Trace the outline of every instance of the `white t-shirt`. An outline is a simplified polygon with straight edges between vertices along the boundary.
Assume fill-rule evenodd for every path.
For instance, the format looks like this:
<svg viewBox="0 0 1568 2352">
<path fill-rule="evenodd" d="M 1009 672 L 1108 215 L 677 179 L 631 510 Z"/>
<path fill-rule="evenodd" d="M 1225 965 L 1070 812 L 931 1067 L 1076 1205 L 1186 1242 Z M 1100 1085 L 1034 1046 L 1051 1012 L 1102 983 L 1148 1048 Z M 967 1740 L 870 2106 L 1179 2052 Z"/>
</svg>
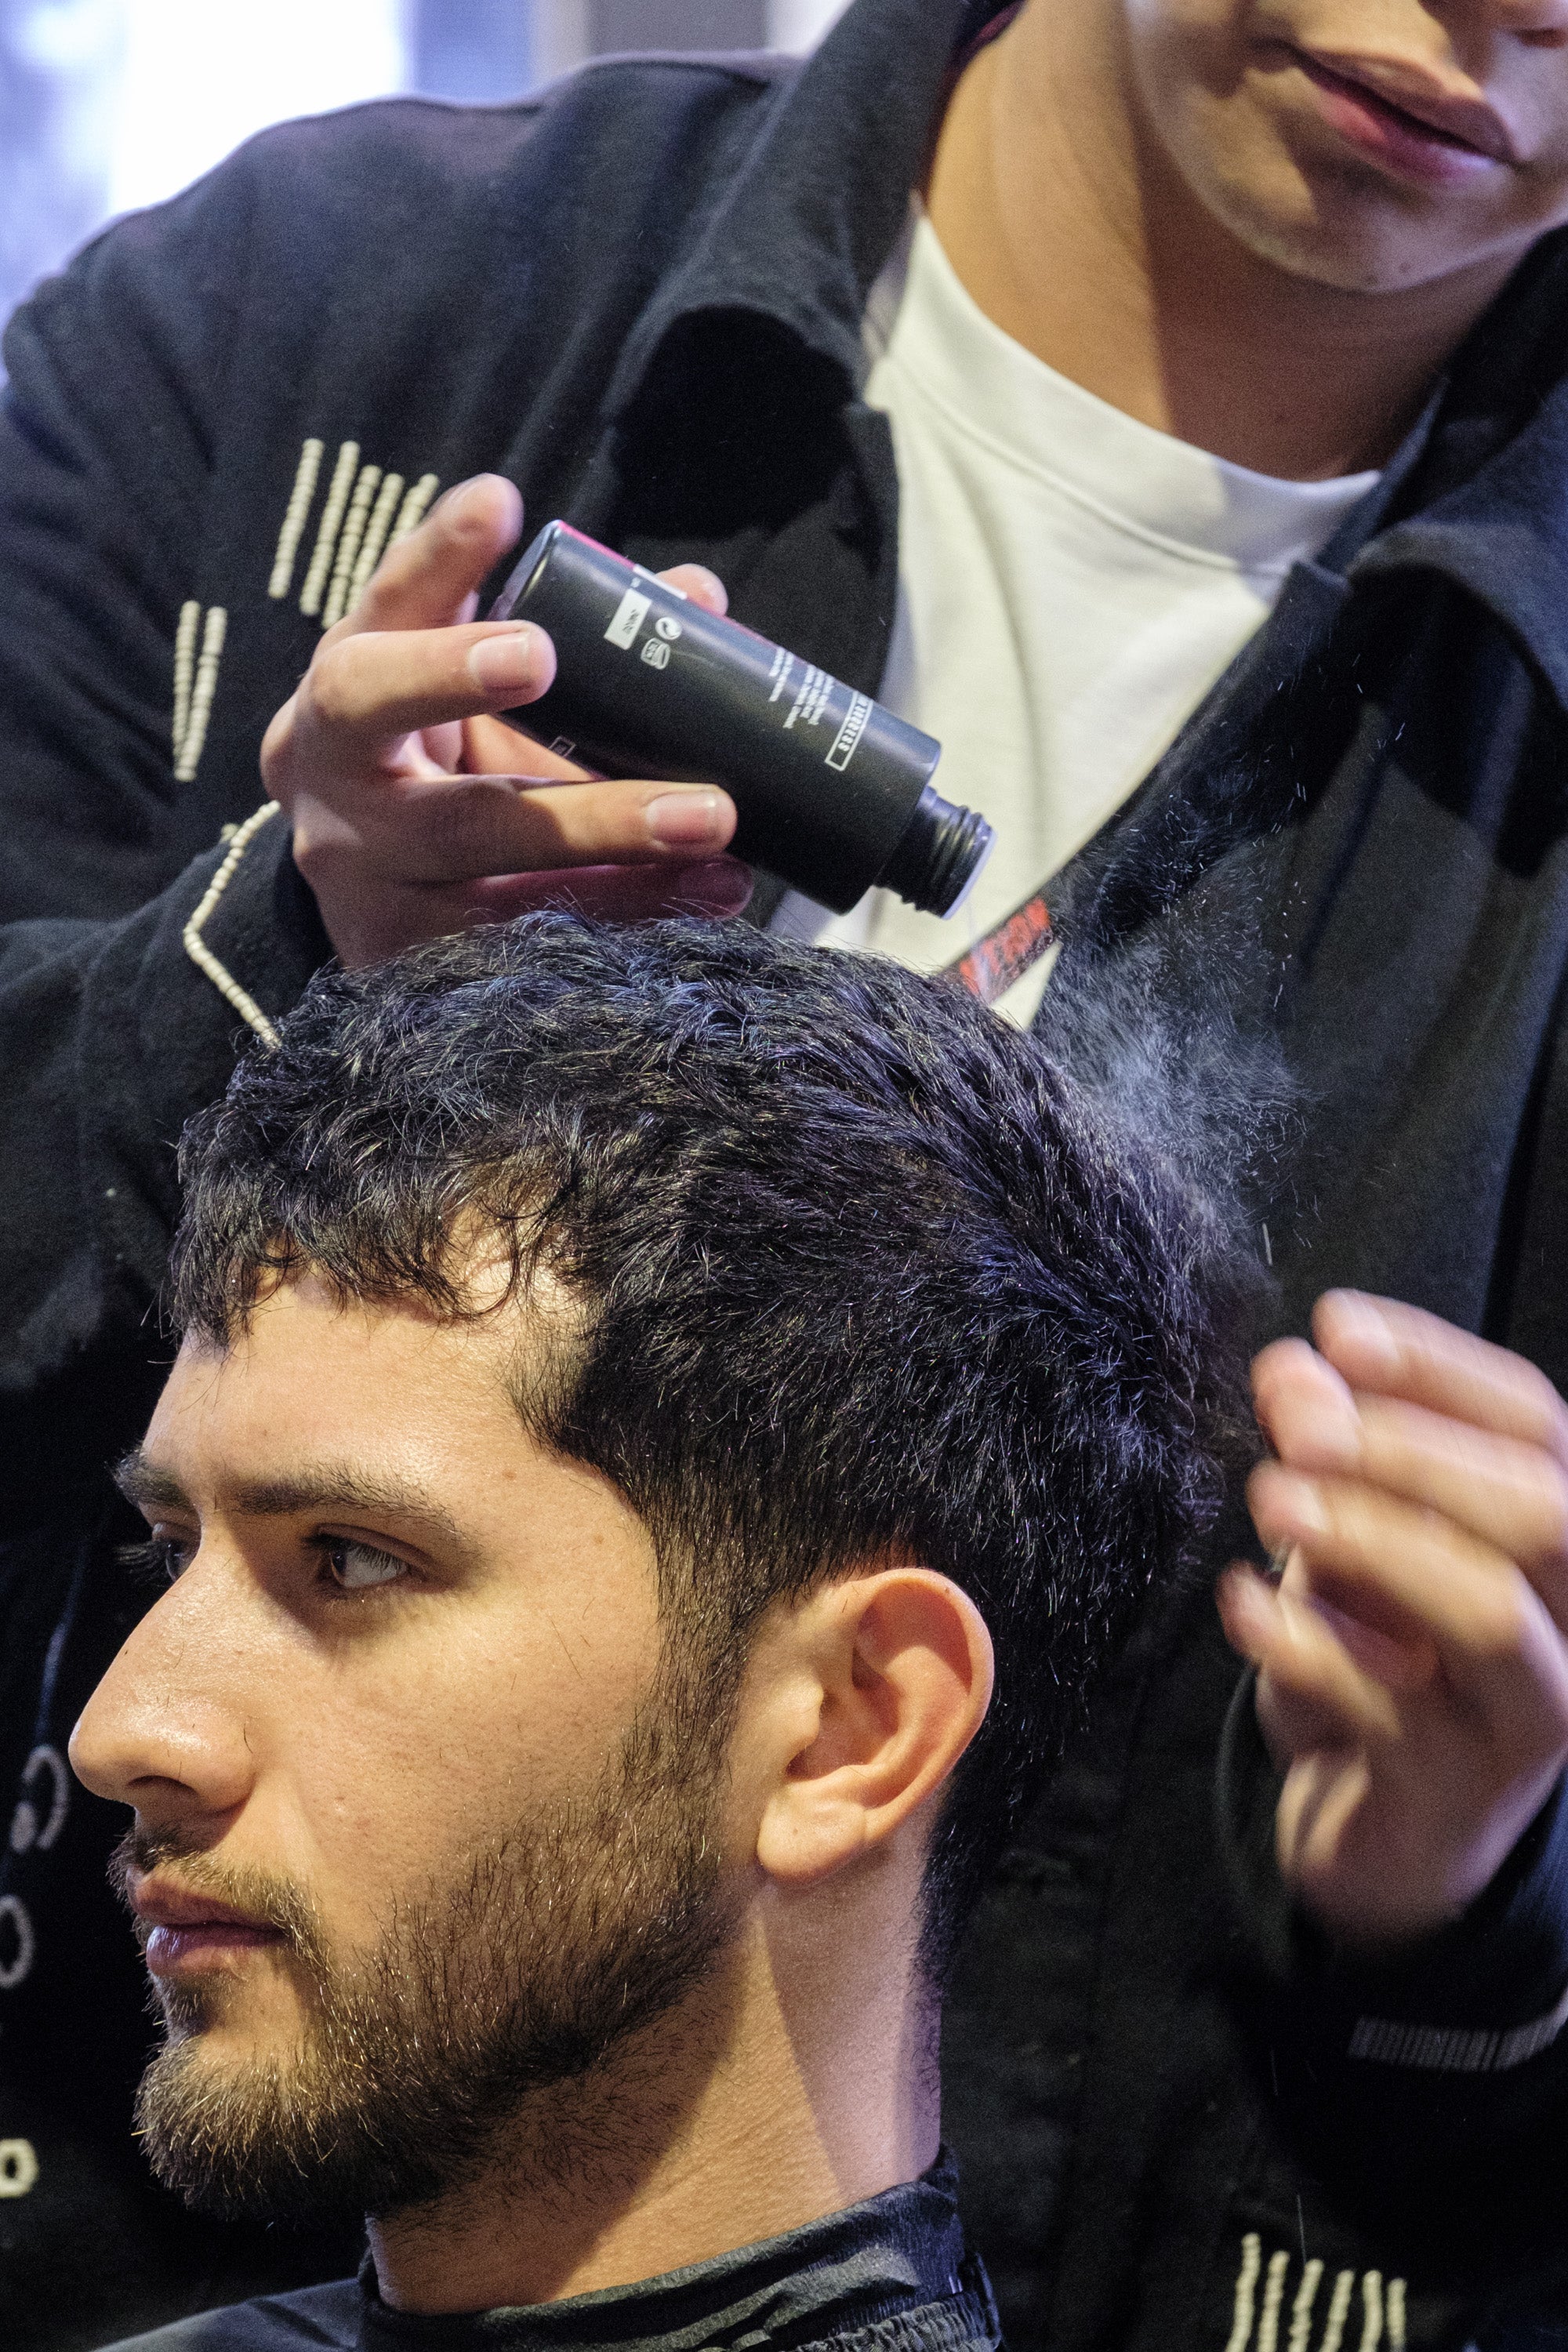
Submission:
<svg viewBox="0 0 1568 2352">
<path fill-rule="evenodd" d="M 923 213 L 872 295 L 866 324 L 871 363 L 865 397 L 889 417 L 901 490 L 899 598 L 881 699 L 945 747 L 934 781 L 947 798 L 984 812 L 998 843 L 967 902 L 949 922 L 918 913 L 893 894 L 875 890 L 842 919 L 792 892 L 773 918 L 773 929 L 835 945 L 876 948 L 921 971 L 951 963 L 1061 867 L 1134 790 L 1276 602 L 1292 562 L 1319 551 L 1376 475 L 1304 484 L 1251 473 L 1132 419 L 1055 372 L 994 325 L 967 293 Z M 1044 961 L 1006 993 L 1001 1009 L 1026 1024 L 1037 1009 L 1049 964 Z"/>
</svg>

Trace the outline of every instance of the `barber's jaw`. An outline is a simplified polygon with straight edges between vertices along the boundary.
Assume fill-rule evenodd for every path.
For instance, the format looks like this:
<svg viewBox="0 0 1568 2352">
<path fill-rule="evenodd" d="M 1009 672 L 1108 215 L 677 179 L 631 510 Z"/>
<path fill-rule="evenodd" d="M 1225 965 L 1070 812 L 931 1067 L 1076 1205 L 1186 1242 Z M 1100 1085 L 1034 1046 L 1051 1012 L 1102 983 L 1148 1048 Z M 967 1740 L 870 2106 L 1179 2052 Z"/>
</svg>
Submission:
<svg viewBox="0 0 1568 2352">
<path fill-rule="evenodd" d="M 276 2214 L 347 2203 L 384 2216 L 451 2200 L 501 2166 L 510 2195 L 572 2195 L 593 2241 L 597 2197 L 623 2210 L 666 2166 L 700 2181 L 710 2142 L 723 2157 L 685 2223 L 667 2200 L 659 2261 L 629 2243 L 521 2278 L 511 2269 L 405 2298 L 433 2309 L 609 2285 L 785 2229 L 916 2172 L 934 2150 L 935 2110 L 911 2070 L 921 1864 L 944 1782 L 989 1703 L 991 1645 L 973 1605 L 943 1578 L 895 1564 L 841 1578 L 765 1616 L 732 1675 L 662 1604 L 650 1533 L 609 1481 L 534 1442 L 508 1391 L 535 1308 L 443 1324 L 415 1306 L 339 1305 L 310 1277 L 275 1286 L 229 1349 L 185 1344 L 140 1450 L 122 1473 L 174 1580 L 116 1658 L 76 1728 L 72 1761 L 89 1788 L 135 1808 L 122 1869 L 168 2034 L 142 2087 L 141 2126 L 157 2169 L 195 2203 Z M 733 2163 L 739 2128 L 759 2160 Z"/>
<path fill-rule="evenodd" d="M 1089 0 L 1121 16 L 1122 57 L 1139 114 L 1191 194 L 1248 250 L 1295 275 L 1352 292 L 1393 292 L 1466 272 L 1503 277 L 1538 236 L 1568 218 L 1568 0 Z"/>
</svg>

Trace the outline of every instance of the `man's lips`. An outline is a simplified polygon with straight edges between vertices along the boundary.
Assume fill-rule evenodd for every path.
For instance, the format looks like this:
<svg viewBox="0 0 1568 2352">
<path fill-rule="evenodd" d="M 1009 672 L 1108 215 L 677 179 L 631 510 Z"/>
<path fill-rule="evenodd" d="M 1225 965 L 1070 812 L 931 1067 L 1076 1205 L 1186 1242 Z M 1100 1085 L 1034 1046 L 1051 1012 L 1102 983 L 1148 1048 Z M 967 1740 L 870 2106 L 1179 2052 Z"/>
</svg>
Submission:
<svg viewBox="0 0 1568 2352">
<path fill-rule="evenodd" d="M 1332 127 L 1355 145 L 1408 176 L 1446 183 L 1518 160 L 1509 129 L 1493 109 L 1481 100 L 1448 97 L 1424 85 L 1417 87 L 1400 71 L 1375 64 L 1344 60 L 1336 65 L 1301 50 L 1293 50 L 1292 59 L 1322 95 L 1323 111 Z"/>
<path fill-rule="evenodd" d="M 172 1976 L 246 1950 L 280 1944 L 287 1940 L 281 1928 L 220 1901 L 148 1878 L 132 1880 L 130 1897 L 142 1937 L 146 1965 L 154 1975 Z"/>
</svg>

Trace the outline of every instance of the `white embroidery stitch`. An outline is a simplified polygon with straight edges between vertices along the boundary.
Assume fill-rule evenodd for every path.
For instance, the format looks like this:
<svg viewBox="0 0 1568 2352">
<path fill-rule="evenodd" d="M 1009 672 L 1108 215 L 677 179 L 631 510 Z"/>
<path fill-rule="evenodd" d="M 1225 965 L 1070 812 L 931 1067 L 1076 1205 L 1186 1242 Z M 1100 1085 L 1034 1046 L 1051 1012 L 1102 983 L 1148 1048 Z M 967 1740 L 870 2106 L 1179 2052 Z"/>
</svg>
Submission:
<svg viewBox="0 0 1568 2352">
<path fill-rule="evenodd" d="M 1390 2352 L 1406 2352 L 1405 2281 L 1395 2277 L 1387 2283 L 1385 2314 L 1387 2336 Z"/>
<path fill-rule="evenodd" d="M 361 462 L 362 445 L 346 440 L 338 450 L 300 602 L 300 610 L 329 628 L 358 602 L 383 555 L 416 530 L 440 488 L 439 477 L 429 471 L 405 488 L 405 477 Z M 326 444 L 314 436 L 304 443 L 279 534 L 268 586 L 268 596 L 278 600 L 288 594 L 321 475 Z"/>
<path fill-rule="evenodd" d="M 300 598 L 300 610 L 310 617 L 318 616 L 332 563 L 339 531 L 360 458 L 360 444 L 347 440 L 340 447 L 306 581 Z"/>
<path fill-rule="evenodd" d="M 405 485 L 403 477 L 389 473 L 384 479 L 359 551 L 348 593 L 347 610 L 357 605 L 368 584 L 383 551 Z"/>
<path fill-rule="evenodd" d="M 1568 2023 L 1568 1993 L 1566 1990 L 1552 2010 L 1539 2018 L 1510 2030 L 1443 2028 L 1369 2017 L 1359 2019 L 1349 2040 L 1348 2053 L 1353 2059 L 1415 2070 L 1476 2074 L 1508 2071 L 1528 2062 L 1552 2044 Z"/>
<path fill-rule="evenodd" d="M 324 630 L 332 627 L 347 609 L 349 587 L 373 499 L 383 476 L 381 467 L 368 463 L 360 469 L 342 528 L 334 559 L 331 582 L 321 617 Z"/>
<path fill-rule="evenodd" d="M 318 437 L 305 440 L 279 540 L 268 589 L 268 597 L 276 602 L 287 596 L 291 584 L 296 557 L 316 488 L 324 446 Z"/>
<path fill-rule="evenodd" d="M 1338 2352 L 1342 2339 L 1344 2325 L 1355 2283 L 1355 2273 L 1346 2269 L 1337 2274 L 1329 2313 L 1320 2352 Z"/>
<path fill-rule="evenodd" d="M 1241 2268 L 1237 2277 L 1233 2307 L 1233 2326 L 1225 2352 L 1246 2352 L 1250 2340 L 1256 2306 L 1256 2288 L 1261 2264 L 1261 2242 L 1256 2233 L 1247 2233 L 1243 2239 Z"/>
<path fill-rule="evenodd" d="M 1310 2332 L 1311 2315 L 1318 2288 L 1323 2274 L 1324 2265 L 1321 2260 L 1315 2258 L 1307 2263 L 1292 2308 L 1292 2319 L 1288 2352 L 1306 2352 Z"/>
<path fill-rule="evenodd" d="M 69 1808 L 70 1778 L 62 1757 L 55 1748 L 47 1744 L 35 1747 L 26 1759 L 20 1780 L 21 1792 L 12 1816 L 8 1840 L 11 1851 L 21 1855 L 36 1849 L 46 1853 L 55 1843 L 64 1825 Z M 47 1789 L 47 1805 L 40 1815 L 39 1805 L 44 1800 L 46 1784 Z"/>
<path fill-rule="evenodd" d="M 408 492 L 405 499 L 388 547 L 395 547 L 410 535 L 422 520 L 439 487 L 439 478 L 433 473 L 426 473 Z"/>
<path fill-rule="evenodd" d="M 188 721 L 180 743 L 174 773 L 176 781 L 188 782 L 195 779 L 205 747 L 226 632 L 226 609 L 215 605 L 205 615 L 202 644 L 190 699 Z"/>
<path fill-rule="evenodd" d="M 184 929 L 183 944 L 189 958 L 252 1030 L 274 1049 L 279 1039 L 274 1024 L 207 946 L 202 936 L 205 927 L 224 895 L 254 835 L 281 809 L 277 802 L 268 802 L 234 832 L 228 851 Z"/>
<path fill-rule="evenodd" d="M 8 1923 L 11 1932 L 11 1951 L 9 1958 L 0 1958 L 0 1992 L 16 1990 L 29 1975 L 36 1954 L 36 1937 L 29 1915 L 19 1898 L 12 1894 L 0 1896 L 0 1923 Z M 0 1934 L 0 1951 L 4 1950 L 5 1938 Z"/>
<path fill-rule="evenodd" d="M 1279 2249 L 1268 2257 L 1265 2273 L 1261 2239 L 1255 2231 L 1244 2235 L 1233 2305 L 1233 2322 L 1225 2352 L 1279 2352 L 1280 2325 L 1294 2254 Z M 1360 2276 L 1364 2316 L 1356 2352 L 1406 2352 L 1406 2284 L 1403 2279 L 1385 2280 L 1375 2269 Z M 1287 2352 L 1311 2352 L 1312 2320 L 1326 2266 L 1316 2257 L 1302 2265 L 1300 2282 L 1292 2303 Z M 1354 2270 L 1342 2270 L 1337 2275 L 1316 2352 L 1341 2352 L 1358 2279 Z M 1260 2305 L 1258 2292 L 1260 2277 L 1264 2283 Z"/>
<path fill-rule="evenodd" d="M 174 642 L 174 668 L 173 745 L 175 761 L 179 758 L 188 729 L 196 643 L 203 610 L 198 601 L 189 600 L 182 604 Z"/>
<path fill-rule="evenodd" d="M 1289 2253 L 1277 2251 L 1270 2259 L 1268 2270 L 1263 2306 L 1258 2326 L 1257 2352 L 1277 2352 L 1279 2315 L 1289 2262 Z"/>
</svg>

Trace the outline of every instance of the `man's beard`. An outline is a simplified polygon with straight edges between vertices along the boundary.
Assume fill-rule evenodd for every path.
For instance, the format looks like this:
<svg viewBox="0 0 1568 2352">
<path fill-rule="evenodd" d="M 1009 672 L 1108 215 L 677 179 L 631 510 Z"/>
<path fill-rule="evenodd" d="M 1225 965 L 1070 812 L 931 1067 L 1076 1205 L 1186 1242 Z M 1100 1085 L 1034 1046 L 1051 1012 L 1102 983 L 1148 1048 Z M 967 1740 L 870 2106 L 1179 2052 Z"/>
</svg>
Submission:
<svg viewBox="0 0 1568 2352">
<path fill-rule="evenodd" d="M 711 1974 L 732 1936 L 733 1912 L 721 1895 L 718 1824 L 730 1707 L 712 1682 L 671 1673 L 668 1655 L 656 1689 L 588 1798 L 556 1803 L 482 1846 L 451 1884 L 395 1905 L 374 1948 L 348 1964 L 334 1958 L 307 1899 L 286 1881 L 222 1868 L 178 1834 L 130 1832 L 114 1856 L 115 1877 L 179 1857 L 181 1885 L 275 1925 L 309 1990 L 308 2022 L 293 2052 L 221 2069 L 203 2048 L 203 2029 L 224 2014 L 232 1984 L 171 1985 L 160 1997 L 169 2035 L 139 2088 L 135 2124 L 156 2176 L 198 2210 L 311 2221 L 335 2211 L 384 2214 L 428 2201 L 473 2179 L 505 2139 L 509 2177 L 518 2188 L 539 2187 L 595 2159 L 634 2155 L 612 2081 L 614 2055 Z M 572 2097 L 551 2099 L 547 2145 L 518 2145 L 514 2130 L 530 2098 L 567 2084 Z"/>
</svg>

